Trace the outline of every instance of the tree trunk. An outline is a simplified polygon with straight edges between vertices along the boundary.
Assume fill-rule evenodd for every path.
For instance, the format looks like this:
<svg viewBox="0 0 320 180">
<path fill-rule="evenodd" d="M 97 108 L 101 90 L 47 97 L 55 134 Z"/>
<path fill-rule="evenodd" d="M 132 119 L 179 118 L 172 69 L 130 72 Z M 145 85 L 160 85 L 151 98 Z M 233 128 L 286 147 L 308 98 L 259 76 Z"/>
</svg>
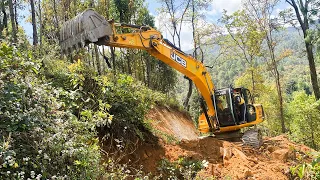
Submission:
<svg viewBox="0 0 320 180">
<path fill-rule="evenodd" d="M 110 5 L 109 0 L 105 0 L 106 13 L 106 17 L 107 21 L 109 18 L 109 5 L 110 7 L 109 3 Z"/>
<path fill-rule="evenodd" d="M 41 4 L 41 0 L 39 0 L 38 4 L 39 16 L 39 38 L 40 50 L 41 52 L 42 40 L 42 17 Z"/>
<path fill-rule="evenodd" d="M 94 44 L 95 56 L 96 59 L 97 71 L 99 75 L 103 74 L 101 72 L 101 65 L 99 55 L 98 48 L 96 44 Z"/>
<path fill-rule="evenodd" d="M 15 18 L 16 29 L 18 32 L 18 19 L 17 6 L 17 0 L 15 0 L 13 4 L 14 4 L 14 16 L 15 14 L 14 18 Z"/>
<path fill-rule="evenodd" d="M 150 80 L 151 78 L 151 74 L 150 76 L 151 71 L 150 58 L 151 57 L 147 57 L 146 60 L 146 69 L 147 81 L 147 85 L 150 89 L 151 87 Z"/>
<path fill-rule="evenodd" d="M 285 124 L 284 112 L 283 103 L 283 99 L 281 86 L 280 77 L 280 73 L 279 73 L 277 64 L 275 54 L 275 47 L 273 46 L 274 42 L 272 36 L 272 30 L 268 30 L 270 31 L 266 34 L 267 45 L 268 43 L 268 48 L 270 53 L 272 65 L 272 68 L 274 72 L 274 76 L 276 81 L 277 95 L 278 93 L 279 107 L 280 116 L 282 132 L 283 133 L 287 132 L 286 131 Z"/>
<path fill-rule="evenodd" d="M 37 28 L 36 20 L 35 7 L 34 0 L 30 0 L 31 10 L 32 21 L 33 33 L 33 45 L 35 46 L 39 45 L 38 44 Z"/>
<path fill-rule="evenodd" d="M 97 68 L 94 55 L 95 54 L 93 50 L 92 49 L 92 45 L 91 48 L 91 56 L 92 66 L 95 71 L 97 71 Z"/>
<path fill-rule="evenodd" d="M 59 38 L 59 27 L 58 23 L 59 25 L 58 15 L 57 11 L 56 0 L 53 0 L 53 5 L 54 17 L 55 21 L 54 19 L 55 23 L 54 21 L 55 32 L 56 38 Z"/>
<path fill-rule="evenodd" d="M 307 56 L 309 63 L 310 74 L 312 86 L 313 88 L 314 94 L 317 100 L 319 100 L 320 98 L 320 92 L 318 82 L 316 68 L 314 60 L 313 49 L 312 44 L 308 42 L 305 42 L 305 44 L 307 52 Z"/>
<path fill-rule="evenodd" d="M 279 73 L 277 69 L 275 69 L 275 75 L 276 83 L 277 91 L 279 102 L 280 110 L 279 108 L 280 113 L 280 117 L 281 123 L 282 133 L 285 133 L 286 132 L 285 123 L 284 116 L 283 101 L 282 92 L 281 88 L 280 77 Z"/>
<path fill-rule="evenodd" d="M 107 64 L 103 59 L 102 63 L 101 67 L 102 65 L 102 70 L 103 74 L 104 74 L 106 70 L 108 67 L 107 68 Z M 102 46 L 102 52 L 103 56 L 105 56 L 105 46 Z M 104 59 L 104 57 L 102 58 Z"/>
<path fill-rule="evenodd" d="M 189 103 L 189 101 L 192 94 L 192 91 L 193 83 L 191 79 L 188 79 L 189 85 L 188 91 L 187 95 L 183 104 L 184 105 L 184 109 L 188 111 L 189 111 L 189 106 L 190 108 Z"/>
<path fill-rule="evenodd" d="M 130 56 L 131 52 L 130 54 L 128 50 L 127 54 L 128 53 L 126 56 L 127 62 L 128 74 L 131 75 L 132 75 L 132 73 L 130 61 Z"/>
<path fill-rule="evenodd" d="M 304 38 L 308 37 L 307 36 L 307 33 L 309 29 L 309 16 L 308 12 L 310 11 L 309 6 L 309 2 L 311 1 L 305 1 L 305 3 L 304 4 L 301 0 L 298 8 L 296 1 L 295 3 L 295 0 L 286 0 L 294 9 L 296 16 L 303 32 Z M 309 63 L 309 67 L 310 71 L 311 81 L 313 88 L 314 94 L 317 100 L 319 100 L 320 98 L 320 91 L 318 83 L 317 74 L 314 59 L 312 43 L 305 41 L 306 50 L 307 52 L 307 56 Z M 302 17 L 301 15 L 302 13 Z"/>
<path fill-rule="evenodd" d="M 251 69 L 252 67 L 251 74 L 252 87 L 252 91 L 253 97 L 252 95 L 253 101 L 254 104 L 255 94 L 255 86 L 254 75 L 254 71 L 252 66 Z"/>
<path fill-rule="evenodd" d="M 194 1 L 196 0 L 192 0 L 192 15 L 191 19 L 192 27 L 192 32 L 194 44 L 194 58 L 197 58 L 197 49 L 196 36 L 195 19 L 195 3 Z M 189 110 L 189 101 L 192 94 L 192 88 L 193 84 L 192 80 L 188 78 L 188 86 L 189 86 L 187 95 L 183 104 L 184 104 L 184 108 L 185 110 Z M 180 41 L 180 37 L 178 36 L 179 47 L 181 46 Z"/>
<path fill-rule="evenodd" d="M 12 0 L 8 0 L 9 7 L 10 17 L 12 29 L 12 42 L 16 43 L 17 41 L 17 32 L 15 20 L 14 9 L 13 5 Z"/>
<path fill-rule="evenodd" d="M 8 24 L 7 19 L 8 19 L 6 11 L 4 1 L 6 0 L 2 0 L 1 3 L 1 10 L 3 14 L 2 25 L 1 23 L 0 30 L 0 37 L 2 37 L 2 31 L 5 29 L 7 29 L 7 22 Z"/>
<path fill-rule="evenodd" d="M 115 48 L 114 47 L 110 47 L 111 55 L 112 62 L 113 68 L 114 73 L 116 73 L 116 69 L 115 56 Z"/>
</svg>

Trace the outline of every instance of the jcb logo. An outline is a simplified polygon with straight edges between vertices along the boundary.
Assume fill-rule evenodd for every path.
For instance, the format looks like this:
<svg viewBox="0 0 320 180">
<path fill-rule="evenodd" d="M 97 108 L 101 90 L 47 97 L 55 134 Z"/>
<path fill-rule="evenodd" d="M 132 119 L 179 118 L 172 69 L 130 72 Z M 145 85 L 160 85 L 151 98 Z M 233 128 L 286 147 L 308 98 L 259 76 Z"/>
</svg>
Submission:
<svg viewBox="0 0 320 180">
<path fill-rule="evenodd" d="M 187 66 L 187 64 L 185 60 L 180 57 L 176 54 L 172 52 L 171 54 L 171 58 L 181 65 L 186 68 Z"/>
</svg>

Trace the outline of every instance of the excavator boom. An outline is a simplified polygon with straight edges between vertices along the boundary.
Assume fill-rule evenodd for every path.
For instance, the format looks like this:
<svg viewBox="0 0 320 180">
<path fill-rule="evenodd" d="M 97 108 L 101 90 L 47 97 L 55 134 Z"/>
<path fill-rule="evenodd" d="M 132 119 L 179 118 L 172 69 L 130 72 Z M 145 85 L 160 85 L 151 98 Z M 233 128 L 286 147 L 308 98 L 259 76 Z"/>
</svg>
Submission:
<svg viewBox="0 0 320 180">
<path fill-rule="evenodd" d="M 62 53 L 69 53 L 74 50 L 81 48 L 91 43 L 108 46 L 124 48 L 141 49 L 146 51 L 151 55 L 162 61 L 183 74 L 193 81 L 203 99 L 201 105 L 203 112 L 199 119 L 200 129 L 201 132 L 231 131 L 233 130 L 240 129 L 240 126 L 229 127 L 225 127 L 225 130 L 220 129 L 219 121 L 216 111 L 217 108 L 215 100 L 215 88 L 210 75 L 203 64 L 182 51 L 167 40 L 163 38 L 160 32 L 150 27 L 116 23 L 112 20 L 107 21 L 103 17 L 93 10 L 89 9 L 78 15 L 65 23 L 60 32 L 60 44 Z M 121 33 L 128 28 L 130 29 L 130 33 Z M 120 29 L 120 33 L 116 32 Z"/>
</svg>

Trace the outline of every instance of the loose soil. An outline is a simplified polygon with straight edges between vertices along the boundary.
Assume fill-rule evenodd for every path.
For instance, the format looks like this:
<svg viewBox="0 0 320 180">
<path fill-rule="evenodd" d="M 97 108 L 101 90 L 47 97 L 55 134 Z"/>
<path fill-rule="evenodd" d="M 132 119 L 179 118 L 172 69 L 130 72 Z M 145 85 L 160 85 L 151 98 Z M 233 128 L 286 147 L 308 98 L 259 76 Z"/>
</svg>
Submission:
<svg viewBox="0 0 320 180">
<path fill-rule="evenodd" d="M 206 168 L 199 172 L 197 176 L 201 179 L 211 178 L 220 179 L 289 179 L 290 175 L 289 168 L 297 163 L 296 160 L 299 157 L 303 157 L 308 161 L 312 160 L 306 155 L 313 150 L 306 146 L 293 143 L 284 135 L 273 137 L 265 137 L 263 141 L 263 145 L 258 149 L 243 146 L 241 142 L 230 142 L 217 139 L 213 137 L 206 137 L 200 138 L 194 125 L 190 117 L 184 113 L 178 111 L 167 107 L 154 107 L 148 114 L 146 118 L 158 132 L 163 132 L 160 134 L 167 134 L 174 137 L 179 140 L 179 143 L 169 143 L 161 136 L 158 141 L 153 144 L 140 143 L 137 149 L 127 158 L 132 160 L 137 167 L 142 165 L 144 172 L 150 172 L 157 175 L 157 167 L 160 160 L 164 158 L 174 161 L 181 157 L 198 160 L 200 161 L 205 160 L 209 162 Z"/>
</svg>

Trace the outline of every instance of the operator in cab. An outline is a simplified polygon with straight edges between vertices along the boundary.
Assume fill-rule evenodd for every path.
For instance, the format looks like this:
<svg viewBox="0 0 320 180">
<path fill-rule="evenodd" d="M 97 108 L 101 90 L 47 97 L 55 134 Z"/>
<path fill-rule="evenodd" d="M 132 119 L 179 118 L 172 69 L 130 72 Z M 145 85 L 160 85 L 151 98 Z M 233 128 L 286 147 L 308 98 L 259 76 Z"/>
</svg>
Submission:
<svg viewBox="0 0 320 180">
<path fill-rule="evenodd" d="M 239 116 L 239 124 L 243 124 L 246 123 L 245 112 L 246 110 L 245 103 L 244 99 L 239 92 L 235 92 L 234 95 L 236 104 L 240 112 L 238 118 Z"/>
</svg>

